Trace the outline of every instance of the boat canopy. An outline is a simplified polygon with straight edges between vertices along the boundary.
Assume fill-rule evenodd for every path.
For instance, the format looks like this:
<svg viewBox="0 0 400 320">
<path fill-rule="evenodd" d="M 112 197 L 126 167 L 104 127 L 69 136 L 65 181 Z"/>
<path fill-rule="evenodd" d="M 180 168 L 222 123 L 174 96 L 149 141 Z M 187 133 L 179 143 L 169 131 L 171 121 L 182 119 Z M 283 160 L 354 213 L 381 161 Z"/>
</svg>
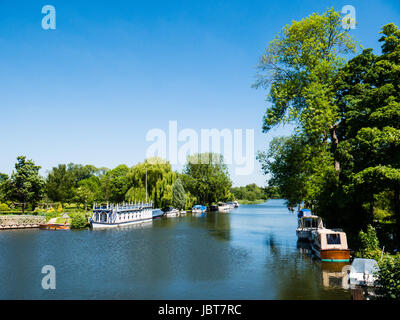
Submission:
<svg viewBox="0 0 400 320">
<path fill-rule="evenodd" d="M 321 249 L 333 249 L 346 250 L 348 249 L 346 233 L 330 229 L 319 229 L 316 231 L 319 236 L 319 240 Z"/>
<path fill-rule="evenodd" d="M 206 206 L 200 205 L 196 205 L 192 208 L 194 209 L 198 209 L 205 210 L 208 208 Z"/>
<path fill-rule="evenodd" d="M 312 216 L 311 210 L 309 209 L 301 209 L 298 213 L 298 218 L 301 218 L 305 216 Z"/>
<path fill-rule="evenodd" d="M 367 259 L 355 258 L 352 263 L 350 269 L 350 274 L 349 276 L 350 280 L 350 284 L 360 285 L 365 284 L 373 284 L 376 279 L 375 273 L 379 271 L 380 269 L 376 260 L 372 259 Z"/>
</svg>

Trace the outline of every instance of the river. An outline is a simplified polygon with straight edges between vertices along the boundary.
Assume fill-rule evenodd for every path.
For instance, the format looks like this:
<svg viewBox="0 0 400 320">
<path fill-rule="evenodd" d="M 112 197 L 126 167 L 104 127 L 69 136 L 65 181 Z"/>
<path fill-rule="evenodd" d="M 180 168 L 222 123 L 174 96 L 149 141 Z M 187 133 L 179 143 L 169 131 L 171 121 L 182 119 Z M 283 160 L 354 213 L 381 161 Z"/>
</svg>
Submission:
<svg viewBox="0 0 400 320">
<path fill-rule="evenodd" d="M 298 247 L 296 234 L 297 216 L 288 211 L 282 200 L 270 200 L 263 204 L 255 205 L 243 205 L 229 213 L 209 213 L 203 216 L 190 216 L 158 219 L 145 225 L 106 230 L 48 231 L 33 229 L 0 231 L 0 299 L 350 299 L 350 291 L 341 287 L 341 279 L 334 276 L 337 268 L 329 263 L 324 265 Z M 44 276 L 41 272 L 43 265 L 55 266 L 56 274 L 56 290 L 44 290 L 41 285 Z"/>
</svg>

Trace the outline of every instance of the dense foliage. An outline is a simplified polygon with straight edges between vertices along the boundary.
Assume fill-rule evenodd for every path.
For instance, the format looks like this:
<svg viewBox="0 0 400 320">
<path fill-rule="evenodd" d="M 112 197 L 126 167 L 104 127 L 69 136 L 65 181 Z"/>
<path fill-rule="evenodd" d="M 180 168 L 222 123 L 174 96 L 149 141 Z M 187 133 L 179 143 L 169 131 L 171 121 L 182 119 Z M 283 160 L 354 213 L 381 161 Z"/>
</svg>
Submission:
<svg viewBox="0 0 400 320">
<path fill-rule="evenodd" d="M 84 228 L 88 226 L 88 219 L 85 214 L 86 213 L 75 213 L 71 215 L 71 221 L 70 225 L 71 229 L 80 229 Z"/>
<path fill-rule="evenodd" d="M 232 194 L 233 194 L 235 199 L 240 200 L 256 201 L 257 200 L 264 200 L 268 199 L 268 197 L 264 188 L 259 187 L 255 184 L 250 184 L 245 186 L 239 187 L 233 187 L 231 190 Z"/>
<path fill-rule="evenodd" d="M 258 158 L 265 173 L 270 177 L 269 185 L 278 187 L 281 194 L 287 201 L 289 207 L 303 203 L 313 209 L 315 213 L 323 217 L 328 226 L 342 227 L 351 232 L 357 233 L 369 224 L 386 223 L 385 227 L 396 221 L 398 226 L 392 229 L 399 245 L 400 241 L 400 32 L 394 24 L 384 26 L 381 33 L 382 55 L 375 55 L 369 48 L 347 62 L 342 58 L 354 51 L 355 43 L 341 26 L 340 14 L 329 10 L 322 15 L 314 14 L 300 21 L 296 21 L 284 28 L 277 38 L 271 43 L 261 61 L 258 85 L 265 86 L 269 91 L 271 105 L 266 111 L 263 128 L 266 133 L 277 124 L 291 122 L 297 126 L 291 137 L 280 137 L 273 139 L 268 151 L 259 153 Z"/>
<path fill-rule="evenodd" d="M 172 205 L 180 209 L 190 209 L 195 203 L 208 204 L 219 201 L 231 200 L 233 196 L 230 192 L 231 182 L 227 169 L 221 157 L 213 155 L 217 162 L 197 163 L 188 163 L 183 174 L 173 171 L 170 163 L 158 158 L 150 158 L 132 167 L 120 165 L 113 169 L 97 168 L 91 165 L 61 164 L 51 169 L 45 180 L 39 176 L 39 166 L 35 166 L 31 160 L 27 161 L 24 157 L 19 157 L 16 166 L 16 172 L 12 174 L 10 178 L 4 174 L 0 174 L 0 211 L 4 212 L 10 209 L 9 205 L 15 206 L 14 202 L 23 204 L 23 210 L 29 204 L 32 211 L 39 201 L 46 204 L 54 204 L 54 210 L 63 211 L 63 204 L 74 203 L 81 206 L 86 210 L 96 202 L 103 203 L 109 202 L 120 203 L 124 201 L 135 202 L 153 201 L 153 207 L 164 208 Z M 204 154 L 194 156 L 208 158 L 212 154 Z"/>
<path fill-rule="evenodd" d="M 188 157 L 188 161 L 185 167 L 183 177 L 186 189 L 193 195 L 196 196 L 198 202 L 203 204 L 210 205 L 215 202 L 232 200 L 233 196 L 230 190 L 232 183 L 226 166 L 221 155 L 210 153 L 205 153 L 201 154 L 197 154 Z"/>
</svg>

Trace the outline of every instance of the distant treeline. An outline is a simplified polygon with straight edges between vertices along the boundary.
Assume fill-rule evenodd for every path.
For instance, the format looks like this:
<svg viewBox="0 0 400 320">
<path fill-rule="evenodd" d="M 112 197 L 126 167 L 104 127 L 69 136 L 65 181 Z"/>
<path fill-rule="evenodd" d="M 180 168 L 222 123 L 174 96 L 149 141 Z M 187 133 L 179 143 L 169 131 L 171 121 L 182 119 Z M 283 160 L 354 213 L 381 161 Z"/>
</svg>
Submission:
<svg viewBox="0 0 400 320">
<path fill-rule="evenodd" d="M 277 187 L 260 187 L 255 184 L 250 184 L 245 186 L 239 187 L 235 187 L 231 188 L 231 191 L 235 198 L 235 199 L 240 200 L 255 201 L 259 200 L 276 199 L 280 199 L 279 191 Z"/>
<path fill-rule="evenodd" d="M 12 175 L 0 174 L 0 211 L 5 211 L 17 203 L 22 204 L 22 211 L 29 210 L 34 210 L 39 203 L 75 203 L 87 209 L 95 202 L 146 202 L 146 176 L 147 178 L 147 201 L 153 201 L 154 207 L 163 208 L 167 206 L 172 206 L 182 209 L 189 209 L 195 204 L 202 204 L 209 205 L 216 202 L 234 200 L 234 195 L 231 191 L 232 183 L 222 156 L 209 153 L 190 156 L 182 172 L 173 171 L 170 163 L 159 158 L 148 159 L 131 167 L 123 164 L 112 169 L 104 168 L 98 168 L 92 165 L 71 164 L 61 164 L 51 169 L 45 177 L 39 175 L 40 166 L 22 156 L 18 157 Z M 204 163 L 204 158 L 209 159 L 208 163 Z"/>
</svg>

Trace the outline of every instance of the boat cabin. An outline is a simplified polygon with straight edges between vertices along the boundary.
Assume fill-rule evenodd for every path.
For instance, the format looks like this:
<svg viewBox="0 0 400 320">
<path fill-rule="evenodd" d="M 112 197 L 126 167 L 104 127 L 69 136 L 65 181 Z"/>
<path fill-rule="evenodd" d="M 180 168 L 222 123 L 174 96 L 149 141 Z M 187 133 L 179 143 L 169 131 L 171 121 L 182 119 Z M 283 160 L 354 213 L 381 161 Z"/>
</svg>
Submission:
<svg viewBox="0 0 400 320">
<path fill-rule="evenodd" d="M 337 262 L 345 262 L 349 261 L 350 257 L 350 251 L 348 247 L 346 233 L 341 230 L 327 229 L 319 229 L 312 232 L 312 249 L 322 261 Z"/>
</svg>

